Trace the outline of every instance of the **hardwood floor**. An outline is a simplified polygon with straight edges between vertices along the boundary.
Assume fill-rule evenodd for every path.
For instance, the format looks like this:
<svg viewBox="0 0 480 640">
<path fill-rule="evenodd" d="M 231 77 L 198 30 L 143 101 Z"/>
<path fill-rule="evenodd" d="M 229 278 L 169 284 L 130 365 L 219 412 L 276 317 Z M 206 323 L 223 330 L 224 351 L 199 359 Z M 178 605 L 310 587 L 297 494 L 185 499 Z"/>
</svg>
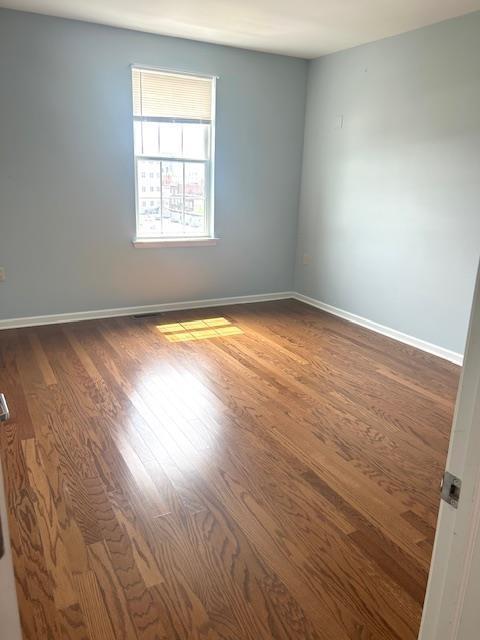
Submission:
<svg viewBox="0 0 480 640">
<path fill-rule="evenodd" d="M 294 301 L 287 301 L 164 314 L 155 317 L 112 319 L 0 332 L 0 387 L 9 401 L 12 419 L 0 428 L 0 440 L 18 595 L 24 637 L 28 640 L 156 640 L 269 640 L 413 639 L 417 636 L 439 501 L 439 483 L 444 466 L 459 372 L 458 367 Z"/>
</svg>

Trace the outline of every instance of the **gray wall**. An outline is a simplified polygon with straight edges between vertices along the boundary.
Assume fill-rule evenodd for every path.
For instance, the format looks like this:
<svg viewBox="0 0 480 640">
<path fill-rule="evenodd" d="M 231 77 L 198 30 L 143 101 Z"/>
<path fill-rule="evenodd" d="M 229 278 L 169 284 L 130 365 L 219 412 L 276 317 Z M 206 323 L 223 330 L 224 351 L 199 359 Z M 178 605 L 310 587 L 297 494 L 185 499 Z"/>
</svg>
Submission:
<svg viewBox="0 0 480 640">
<path fill-rule="evenodd" d="M 29 14 L 0 11 L 0 265 L 6 268 L 7 280 L 0 284 L 0 318 L 5 318 L 288 290 L 292 287 L 303 134 L 307 62 L 298 59 L 258 53 Z M 222 239 L 217 246 L 180 249 L 136 249 L 130 244 L 135 234 L 133 153 L 129 64 L 136 63 L 218 75 L 216 174 L 216 234 Z"/>
<path fill-rule="evenodd" d="M 480 248 L 480 12 L 417 31 L 321 58 L 310 63 L 295 285 L 297 291 L 408 334 L 458 352 L 463 351 Z M 311 264 L 303 265 L 303 254 L 311 254 Z M 343 128 L 338 128 L 337 117 L 344 115 Z"/>
</svg>

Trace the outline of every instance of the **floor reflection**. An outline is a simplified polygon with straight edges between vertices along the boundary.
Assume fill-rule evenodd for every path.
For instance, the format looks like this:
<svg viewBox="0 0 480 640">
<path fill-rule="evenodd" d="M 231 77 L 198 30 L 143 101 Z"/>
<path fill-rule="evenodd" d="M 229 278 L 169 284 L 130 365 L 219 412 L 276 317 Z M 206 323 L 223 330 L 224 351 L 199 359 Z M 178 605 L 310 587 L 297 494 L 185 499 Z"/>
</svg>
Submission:
<svg viewBox="0 0 480 640">
<path fill-rule="evenodd" d="M 242 335 L 243 331 L 224 317 L 215 317 L 184 322 L 159 325 L 157 327 L 169 342 L 183 342 L 238 335 Z"/>
</svg>

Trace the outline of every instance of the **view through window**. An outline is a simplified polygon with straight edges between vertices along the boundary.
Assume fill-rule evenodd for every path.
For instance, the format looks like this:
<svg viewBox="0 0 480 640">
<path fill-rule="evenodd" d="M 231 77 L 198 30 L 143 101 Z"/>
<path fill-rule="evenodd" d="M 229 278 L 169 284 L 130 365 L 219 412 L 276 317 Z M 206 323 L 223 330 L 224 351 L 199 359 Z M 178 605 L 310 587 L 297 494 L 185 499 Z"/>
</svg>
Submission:
<svg viewBox="0 0 480 640">
<path fill-rule="evenodd" d="M 137 238 L 204 238 L 213 236 L 211 209 L 212 205 L 211 181 L 212 175 L 212 126 L 215 82 L 214 78 L 173 73 L 134 67 L 132 71 L 136 184 Z"/>
</svg>

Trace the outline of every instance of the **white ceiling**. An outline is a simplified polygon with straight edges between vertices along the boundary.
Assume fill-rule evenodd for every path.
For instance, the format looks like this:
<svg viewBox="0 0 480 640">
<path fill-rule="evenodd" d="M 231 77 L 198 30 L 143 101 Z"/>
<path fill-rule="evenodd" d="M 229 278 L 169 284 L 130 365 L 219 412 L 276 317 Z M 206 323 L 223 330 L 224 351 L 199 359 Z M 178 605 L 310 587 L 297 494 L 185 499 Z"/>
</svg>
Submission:
<svg viewBox="0 0 480 640">
<path fill-rule="evenodd" d="M 408 31 L 453 17 L 480 10 L 480 0 L 0 0 L 0 6 L 149 32 L 302 57 L 311 58 Z"/>
</svg>

